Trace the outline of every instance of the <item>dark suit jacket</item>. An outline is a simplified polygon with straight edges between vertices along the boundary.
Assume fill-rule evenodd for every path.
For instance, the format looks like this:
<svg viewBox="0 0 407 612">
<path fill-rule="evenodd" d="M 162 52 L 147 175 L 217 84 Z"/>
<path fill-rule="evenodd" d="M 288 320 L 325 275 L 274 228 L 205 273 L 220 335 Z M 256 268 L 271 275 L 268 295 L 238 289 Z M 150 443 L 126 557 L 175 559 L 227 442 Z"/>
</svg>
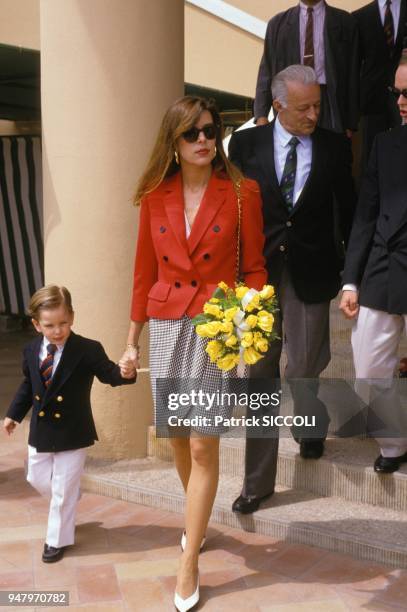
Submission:
<svg viewBox="0 0 407 612">
<path fill-rule="evenodd" d="M 274 122 L 267 125 L 239 131 L 234 133 L 229 145 L 229 154 L 232 161 L 239 166 L 245 175 L 256 180 L 260 187 L 263 205 L 264 228 L 266 239 L 264 251 L 270 282 L 278 287 L 283 266 L 288 265 L 294 287 L 299 298 L 306 303 L 318 303 L 332 299 L 338 293 L 343 260 L 343 247 L 340 253 L 334 229 L 335 208 L 337 208 L 342 235 L 346 242 L 350 232 L 356 198 L 351 172 L 351 154 L 349 144 L 345 136 L 318 127 L 312 136 L 313 152 L 311 171 L 300 197 L 290 215 L 284 202 L 277 180 L 274 162 Z"/>
<path fill-rule="evenodd" d="M 50 386 L 46 389 L 41 378 L 39 370 L 39 352 L 44 336 L 40 336 L 26 345 L 23 351 L 23 370 L 24 378 L 9 408 L 6 416 L 21 422 L 32 406 L 29 439 L 29 444 L 41 452 L 57 452 L 86 447 L 93 444 L 98 439 L 91 410 L 90 396 L 94 375 L 102 382 L 115 386 L 134 383 L 136 379 L 122 379 L 119 366 L 110 361 L 100 343 L 83 337 L 72 332 L 65 345 L 60 361 L 54 374 Z"/>
<path fill-rule="evenodd" d="M 359 82 L 357 32 L 356 23 L 350 14 L 345 11 L 326 5 L 324 42 L 325 46 L 325 62 L 327 82 L 327 91 L 335 130 L 343 132 L 347 128 L 356 130 L 358 123 L 358 90 Z M 300 20 L 300 7 L 296 6 L 274 16 L 268 23 L 265 39 L 264 51 L 259 70 L 254 105 L 254 117 L 268 116 L 272 104 L 271 83 L 274 76 L 289 65 L 301 63 L 299 18 Z"/>
<path fill-rule="evenodd" d="M 386 112 L 388 94 L 387 87 L 394 84 L 394 77 L 401 55 L 403 47 L 403 42 L 406 32 L 406 25 L 407 13 L 405 0 L 401 0 L 399 25 L 396 38 L 396 42 L 393 54 L 391 55 L 385 40 L 384 31 L 377 0 L 374 1 L 352 13 L 358 25 L 359 39 L 360 85 L 360 109 L 362 114 L 377 114 Z"/>
<path fill-rule="evenodd" d="M 360 287 L 359 301 L 361 305 L 393 314 L 407 314 L 407 174 L 406 170 L 407 148 L 407 126 L 401 126 L 390 131 L 379 134 L 374 143 L 367 172 L 362 186 L 348 249 L 343 279 L 345 283 L 353 283 Z"/>
</svg>

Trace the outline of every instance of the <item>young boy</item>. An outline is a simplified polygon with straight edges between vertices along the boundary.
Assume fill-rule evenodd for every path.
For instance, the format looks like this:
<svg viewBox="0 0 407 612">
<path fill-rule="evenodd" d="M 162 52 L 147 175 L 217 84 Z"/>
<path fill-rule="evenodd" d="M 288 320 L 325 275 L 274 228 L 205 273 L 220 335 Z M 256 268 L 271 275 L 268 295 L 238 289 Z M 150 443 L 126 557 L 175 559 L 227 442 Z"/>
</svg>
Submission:
<svg viewBox="0 0 407 612">
<path fill-rule="evenodd" d="M 23 353 L 23 368 L 24 378 L 8 410 L 3 427 L 9 436 L 32 407 L 28 447 L 28 470 L 27 479 L 34 488 L 51 499 L 47 532 L 42 560 L 47 563 L 56 562 L 63 557 L 65 547 L 74 544 L 76 506 L 80 495 L 80 480 L 86 457 L 87 448 L 98 439 L 91 410 L 90 395 L 94 375 L 103 383 L 113 386 L 135 383 L 136 372 L 129 363 L 120 367 L 110 361 L 100 343 L 75 334 L 71 329 L 74 317 L 70 292 L 64 287 L 50 285 L 40 289 L 32 296 L 29 311 L 34 327 L 42 335 L 25 346 Z"/>
</svg>

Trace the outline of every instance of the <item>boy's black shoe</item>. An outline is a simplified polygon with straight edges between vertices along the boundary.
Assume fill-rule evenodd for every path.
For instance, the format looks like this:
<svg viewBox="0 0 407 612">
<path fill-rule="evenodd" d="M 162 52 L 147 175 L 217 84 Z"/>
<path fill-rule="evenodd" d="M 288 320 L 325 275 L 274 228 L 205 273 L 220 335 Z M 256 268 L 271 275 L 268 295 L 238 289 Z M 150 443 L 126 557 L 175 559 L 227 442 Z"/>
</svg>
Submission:
<svg viewBox="0 0 407 612">
<path fill-rule="evenodd" d="M 57 548 L 50 546 L 45 543 L 44 546 L 44 550 L 42 556 L 42 561 L 46 563 L 53 563 L 58 561 L 63 558 L 65 547 Z"/>
</svg>

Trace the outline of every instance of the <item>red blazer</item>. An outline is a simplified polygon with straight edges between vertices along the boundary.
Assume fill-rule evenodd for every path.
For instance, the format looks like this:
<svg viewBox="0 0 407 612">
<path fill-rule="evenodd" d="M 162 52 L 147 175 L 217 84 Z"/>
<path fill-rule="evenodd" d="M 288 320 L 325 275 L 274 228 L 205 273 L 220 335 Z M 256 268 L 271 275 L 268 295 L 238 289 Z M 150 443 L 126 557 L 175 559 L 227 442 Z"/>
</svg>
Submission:
<svg viewBox="0 0 407 612">
<path fill-rule="evenodd" d="M 218 177 L 213 173 L 193 224 L 190 235 L 187 240 L 186 233 L 181 172 L 179 172 L 161 183 L 155 190 L 144 197 L 141 207 L 137 248 L 136 252 L 131 317 L 135 321 L 144 321 L 150 317 L 162 319 L 179 319 L 185 314 L 192 317 L 201 312 L 204 304 L 211 296 L 218 283 L 223 281 L 232 286 L 235 282 L 238 214 L 237 199 L 232 182 Z M 264 235 L 259 188 L 254 181 L 244 180 L 241 186 L 241 240 L 240 263 L 241 272 L 248 286 L 260 289 L 268 281 L 263 254 Z"/>
</svg>

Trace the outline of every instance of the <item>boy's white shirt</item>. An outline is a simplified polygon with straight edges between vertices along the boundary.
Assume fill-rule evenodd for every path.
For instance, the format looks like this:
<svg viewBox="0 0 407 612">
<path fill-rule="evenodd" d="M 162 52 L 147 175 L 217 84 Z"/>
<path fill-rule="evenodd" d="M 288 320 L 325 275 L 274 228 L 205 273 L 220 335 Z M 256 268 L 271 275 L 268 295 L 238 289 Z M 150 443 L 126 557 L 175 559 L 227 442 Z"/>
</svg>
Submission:
<svg viewBox="0 0 407 612">
<path fill-rule="evenodd" d="M 52 376 L 53 376 L 61 358 L 64 349 L 64 345 L 57 345 L 57 349 L 54 355 L 54 360 L 53 365 Z M 39 363 L 40 365 L 47 355 L 47 348 L 50 343 L 44 336 L 42 341 L 39 353 Z"/>
</svg>

